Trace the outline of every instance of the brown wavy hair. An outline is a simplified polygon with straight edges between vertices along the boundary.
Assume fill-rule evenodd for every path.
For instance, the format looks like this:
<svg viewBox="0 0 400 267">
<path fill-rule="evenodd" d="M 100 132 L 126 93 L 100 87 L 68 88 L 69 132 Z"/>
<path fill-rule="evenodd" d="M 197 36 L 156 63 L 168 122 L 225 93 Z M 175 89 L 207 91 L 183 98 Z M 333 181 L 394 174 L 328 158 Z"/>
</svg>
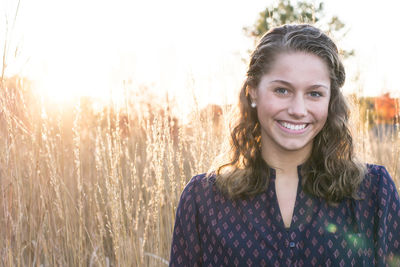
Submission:
<svg viewBox="0 0 400 267">
<path fill-rule="evenodd" d="M 240 92 L 238 105 L 240 114 L 236 123 L 231 132 L 231 142 L 230 161 L 218 167 L 216 171 L 216 185 L 231 198 L 243 198 L 255 195 L 266 190 L 269 184 L 270 168 L 263 159 L 261 153 L 261 131 L 256 109 L 250 107 L 250 101 L 249 88 L 257 88 L 262 76 L 269 71 L 277 55 L 281 53 L 301 51 L 318 56 L 327 64 L 330 74 L 331 94 L 327 121 L 323 128 L 313 140 L 313 146 L 311 155 L 301 167 L 302 185 L 306 192 L 317 197 L 323 198 L 329 203 L 336 203 L 345 198 L 351 198 L 358 199 L 357 191 L 365 173 L 365 168 L 354 158 L 353 140 L 348 126 L 349 114 L 349 108 L 340 89 L 343 85 L 345 80 L 345 71 L 335 44 L 329 37 L 318 29 L 310 25 L 303 24 L 299 25 L 286 25 L 272 29 L 261 38 L 250 59 L 246 78 Z"/>
</svg>

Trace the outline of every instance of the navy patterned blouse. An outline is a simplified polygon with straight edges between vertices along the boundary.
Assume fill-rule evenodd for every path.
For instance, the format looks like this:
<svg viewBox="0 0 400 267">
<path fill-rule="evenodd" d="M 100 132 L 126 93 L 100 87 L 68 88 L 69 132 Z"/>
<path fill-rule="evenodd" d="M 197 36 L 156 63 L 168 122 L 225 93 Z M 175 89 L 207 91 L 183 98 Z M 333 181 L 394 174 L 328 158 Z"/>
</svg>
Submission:
<svg viewBox="0 0 400 267">
<path fill-rule="evenodd" d="M 209 184 L 204 174 L 193 177 L 184 190 L 177 209 L 170 259 L 170 266 L 339 266 L 400 266 L 400 200 L 394 183 L 384 166 L 367 165 L 368 172 L 360 188 L 360 194 L 363 200 L 346 199 L 336 207 L 329 206 L 324 200 L 305 193 L 299 183 L 292 220 L 290 228 L 285 228 L 279 208 L 275 190 L 275 171 L 271 169 L 271 179 L 267 191 L 245 200 L 228 200 L 216 187 L 214 177 Z"/>
</svg>

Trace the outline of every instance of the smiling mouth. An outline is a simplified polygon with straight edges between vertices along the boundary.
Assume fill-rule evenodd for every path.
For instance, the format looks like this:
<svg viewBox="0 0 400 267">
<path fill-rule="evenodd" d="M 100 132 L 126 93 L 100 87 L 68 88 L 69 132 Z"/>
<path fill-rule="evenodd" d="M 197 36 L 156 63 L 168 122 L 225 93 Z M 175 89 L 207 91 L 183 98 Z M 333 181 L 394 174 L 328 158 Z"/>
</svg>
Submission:
<svg viewBox="0 0 400 267">
<path fill-rule="evenodd" d="M 306 128 L 308 125 L 307 123 L 301 124 L 294 124 L 282 121 L 278 121 L 279 124 L 285 128 L 293 131 L 300 131 Z"/>
</svg>

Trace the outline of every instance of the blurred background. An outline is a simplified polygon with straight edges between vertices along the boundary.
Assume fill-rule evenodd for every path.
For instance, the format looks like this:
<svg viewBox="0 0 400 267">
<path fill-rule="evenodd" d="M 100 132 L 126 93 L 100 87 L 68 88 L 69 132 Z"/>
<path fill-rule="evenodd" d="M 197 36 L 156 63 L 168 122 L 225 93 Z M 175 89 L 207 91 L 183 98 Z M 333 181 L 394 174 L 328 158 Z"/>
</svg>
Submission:
<svg viewBox="0 0 400 267">
<path fill-rule="evenodd" d="M 347 79 L 343 90 L 351 106 L 352 129 L 358 158 L 366 162 L 385 165 L 398 186 L 400 177 L 400 147 L 399 114 L 400 82 L 398 78 L 398 66 L 400 59 L 397 15 L 400 4 L 391 0 L 371 1 L 302 1 L 276 0 L 272 1 L 206 0 L 135 1 L 71 0 L 1 0 L 0 5 L 0 227 L 0 266 L 167 266 L 176 208 L 181 191 L 191 176 L 211 170 L 229 145 L 229 128 L 235 117 L 234 109 L 245 74 L 250 53 L 259 38 L 271 27 L 287 23 L 312 23 L 326 32 L 337 42 L 346 68 Z"/>
<path fill-rule="evenodd" d="M 256 24 L 261 12 L 283 5 L 293 7 L 292 16 L 285 19 L 281 18 L 269 21 L 275 23 L 290 23 L 294 20 L 313 23 L 312 12 L 314 7 L 316 23 L 323 28 L 337 18 L 331 32 L 341 49 L 354 51 L 354 56 L 345 60 L 348 77 L 345 90 L 366 96 L 377 96 L 390 91 L 393 97 L 399 97 L 399 83 L 395 64 L 400 61 L 398 42 L 396 13 L 400 4 L 392 0 L 374 1 L 303 1 L 304 6 L 299 8 L 298 1 L 267 1 L 255 0 L 248 3 L 244 1 L 190 1 L 172 0 L 167 2 L 158 0 L 140 1 L 103 1 L 85 0 L 57 1 L 45 0 L 31 1 L 3 0 L 0 7 L 2 15 L 0 27 L 1 37 L 4 41 L 0 49 L 6 48 L 7 67 L 5 71 L 6 78 L 15 75 L 26 77 L 35 84 L 35 89 L 52 101 L 63 101 L 82 96 L 88 96 L 108 102 L 110 97 L 120 101 L 124 96 L 124 89 L 143 95 L 141 87 L 145 87 L 163 101 L 166 94 L 179 103 L 180 114 L 187 114 L 193 105 L 190 100 L 194 94 L 202 107 L 208 103 L 225 104 L 236 102 L 236 93 L 244 77 L 249 52 L 254 46 L 254 36 L 249 35 L 243 28 L 250 28 Z M 283 11 L 275 10 L 274 16 L 278 17 L 278 13 Z"/>
</svg>

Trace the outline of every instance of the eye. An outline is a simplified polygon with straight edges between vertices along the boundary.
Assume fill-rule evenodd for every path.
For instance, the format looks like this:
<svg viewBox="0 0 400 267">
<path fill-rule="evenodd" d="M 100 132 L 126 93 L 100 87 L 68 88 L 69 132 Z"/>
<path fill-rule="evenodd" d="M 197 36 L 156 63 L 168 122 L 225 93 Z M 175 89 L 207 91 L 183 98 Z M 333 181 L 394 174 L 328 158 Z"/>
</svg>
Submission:
<svg viewBox="0 0 400 267">
<path fill-rule="evenodd" d="M 276 88 L 274 91 L 275 93 L 284 95 L 288 94 L 288 90 L 284 88 L 280 87 Z"/>
<path fill-rule="evenodd" d="M 323 95 L 321 92 L 317 91 L 311 91 L 310 93 L 309 91 L 309 95 L 312 97 L 317 97 L 315 98 L 319 97 L 322 97 Z"/>
</svg>

